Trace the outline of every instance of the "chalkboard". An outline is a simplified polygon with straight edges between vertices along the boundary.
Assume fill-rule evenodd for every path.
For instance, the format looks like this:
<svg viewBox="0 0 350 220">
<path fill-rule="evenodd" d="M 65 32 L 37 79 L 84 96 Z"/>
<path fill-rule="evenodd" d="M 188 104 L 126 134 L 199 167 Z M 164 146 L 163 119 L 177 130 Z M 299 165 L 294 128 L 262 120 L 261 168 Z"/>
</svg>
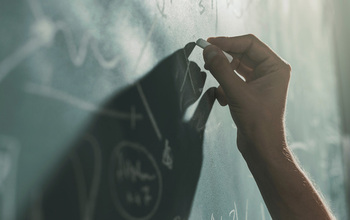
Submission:
<svg viewBox="0 0 350 220">
<path fill-rule="evenodd" d="M 214 89 L 208 89 L 203 95 L 191 120 L 187 121 L 182 120 L 186 109 L 198 99 L 202 91 L 206 76 L 196 64 L 187 59 L 194 47 L 195 43 L 190 43 L 183 49 L 178 50 L 161 62 L 145 77 L 120 93 L 106 103 L 78 139 L 78 143 L 71 147 L 67 161 L 63 161 L 63 166 L 54 176 L 42 199 L 43 215 L 50 219 L 76 219 L 80 217 L 84 219 L 107 219 L 111 217 L 118 219 L 159 219 L 188 218 L 202 164 L 202 153 L 203 135 L 207 119 L 214 102 Z"/>
<path fill-rule="evenodd" d="M 286 124 L 289 145 L 308 174 L 322 193 L 339 219 L 346 219 L 346 209 L 343 164 L 341 158 L 341 135 L 333 52 L 332 24 L 329 20 L 333 6 L 330 1 L 220 0 L 153 0 L 149 1 L 105 0 L 69 1 L 17 0 L 2 0 L 0 11 L 0 219 L 201 219 L 270 219 L 269 215 L 252 176 L 236 147 L 236 128 L 227 109 L 220 107 L 214 99 L 214 88 L 218 84 L 203 68 L 202 51 L 192 43 L 197 39 L 220 35 L 233 36 L 253 32 L 290 63 L 293 69 L 288 98 Z"/>
</svg>

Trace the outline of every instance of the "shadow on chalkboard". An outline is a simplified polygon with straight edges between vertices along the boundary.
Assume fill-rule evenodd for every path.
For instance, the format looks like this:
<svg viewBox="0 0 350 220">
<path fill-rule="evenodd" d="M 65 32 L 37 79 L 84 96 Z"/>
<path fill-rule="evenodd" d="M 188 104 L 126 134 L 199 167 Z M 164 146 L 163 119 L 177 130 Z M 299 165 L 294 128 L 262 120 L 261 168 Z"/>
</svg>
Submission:
<svg viewBox="0 0 350 220">
<path fill-rule="evenodd" d="M 42 195 L 40 207 L 40 216 L 44 219 L 126 219 L 130 220 L 161 219 L 187 219 L 189 215 L 200 173 L 203 157 L 202 148 L 205 125 L 215 99 L 213 88 L 205 91 L 191 120 L 187 121 L 183 119 L 186 109 L 196 101 L 201 96 L 206 76 L 194 62 L 190 62 L 188 58 L 194 47 L 195 43 L 189 43 L 184 48 L 177 51 L 162 61 L 149 73 L 142 79 L 113 97 L 100 109 L 104 114 L 96 115 L 71 152 Z"/>
</svg>

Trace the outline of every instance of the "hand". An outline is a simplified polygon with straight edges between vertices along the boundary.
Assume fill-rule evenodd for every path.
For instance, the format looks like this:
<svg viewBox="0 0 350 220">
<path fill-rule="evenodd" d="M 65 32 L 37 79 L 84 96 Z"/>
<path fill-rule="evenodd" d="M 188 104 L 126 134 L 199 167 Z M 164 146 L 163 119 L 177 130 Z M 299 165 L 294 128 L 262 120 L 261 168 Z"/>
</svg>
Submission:
<svg viewBox="0 0 350 220">
<path fill-rule="evenodd" d="M 214 45 L 205 48 L 204 52 L 205 66 L 212 74 L 216 78 L 220 85 L 216 91 L 216 95 L 219 102 L 223 106 L 228 105 L 233 119 L 238 129 L 237 138 L 237 143 L 239 150 L 243 153 L 247 151 L 248 146 L 255 146 L 260 153 L 264 153 L 275 150 L 271 144 L 272 139 L 276 140 L 276 145 L 281 146 L 285 146 L 284 129 L 284 115 L 288 85 L 290 77 L 291 69 L 290 65 L 273 52 L 270 48 L 253 35 L 244 35 L 246 36 L 233 37 L 229 38 L 225 37 L 211 38 L 207 40 Z M 230 64 L 221 51 L 221 49 L 231 54 L 234 58 Z M 234 71 L 244 77 L 243 81 Z M 265 149 L 259 149 L 262 145 Z M 270 150 L 265 148 L 270 146 Z"/>
<path fill-rule="evenodd" d="M 237 144 L 258 186 L 273 219 L 335 219 L 309 180 L 293 157 L 287 146 L 284 129 L 284 115 L 288 85 L 290 77 L 291 67 L 271 50 L 268 46 L 252 35 L 241 36 L 229 38 L 221 37 L 207 40 L 214 45 L 205 48 L 204 52 L 205 66 L 217 80 L 220 85 L 216 91 L 216 96 L 222 106 L 228 105 L 233 119 L 238 129 Z M 235 58 L 230 64 L 221 50 L 228 52 Z M 242 76 L 244 80 L 239 77 L 236 72 Z"/>
</svg>

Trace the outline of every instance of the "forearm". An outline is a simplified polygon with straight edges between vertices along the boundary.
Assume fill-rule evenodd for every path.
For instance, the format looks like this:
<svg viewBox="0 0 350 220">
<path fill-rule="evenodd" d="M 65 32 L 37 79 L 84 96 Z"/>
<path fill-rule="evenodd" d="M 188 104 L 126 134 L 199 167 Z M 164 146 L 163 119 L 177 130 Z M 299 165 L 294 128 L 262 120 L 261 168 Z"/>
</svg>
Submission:
<svg viewBox="0 0 350 220">
<path fill-rule="evenodd" d="M 277 146 L 261 146 L 261 144 L 267 144 L 267 142 L 260 142 L 259 144 L 250 146 L 242 154 L 246 161 L 250 170 L 253 175 L 266 204 L 273 219 L 334 219 L 315 189 L 304 173 L 300 168 L 286 145 L 284 138 L 280 138 L 275 141 L 271 141 L 272 145 L 279 145 Z M 261 149 L 265 149 L 267 151 L 259 150 Z M 274 149 L 272 151 L 267 149 Z"/>
</svg>

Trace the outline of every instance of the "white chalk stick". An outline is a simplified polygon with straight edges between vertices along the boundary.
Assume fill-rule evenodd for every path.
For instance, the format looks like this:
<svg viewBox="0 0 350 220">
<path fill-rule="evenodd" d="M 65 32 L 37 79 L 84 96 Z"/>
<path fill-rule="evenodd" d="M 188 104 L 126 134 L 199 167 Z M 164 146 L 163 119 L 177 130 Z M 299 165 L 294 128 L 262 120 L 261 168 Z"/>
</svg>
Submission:
<svg viewBox="0 0 350 220">
<path fill-rule="evenodd" d="M 201 38 L 200 38 L 196 41 L 196 45 L 197 45 L 202 48 L 204 49 L 206 47 L 212 44 L 210 44 L 210 43 Z M 231 62 L 233 59 L 233 57 L 229 54 L 224 51 L 223 52 L 224 54 L 230 63 L 231 63 Z"/>
</svg>

